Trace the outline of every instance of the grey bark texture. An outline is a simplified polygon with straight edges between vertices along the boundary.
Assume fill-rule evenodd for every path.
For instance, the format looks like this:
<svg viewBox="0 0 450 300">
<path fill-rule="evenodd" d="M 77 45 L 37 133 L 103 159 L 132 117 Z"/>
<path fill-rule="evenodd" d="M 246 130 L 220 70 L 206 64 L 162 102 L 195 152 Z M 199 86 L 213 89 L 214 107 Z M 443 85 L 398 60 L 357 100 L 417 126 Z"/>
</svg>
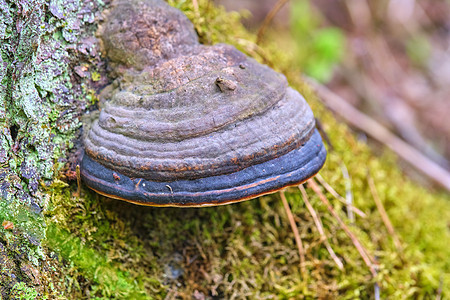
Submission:
<svg viewBox="0 0 450 300">
<path fill-rule="evenodd" d="M 2 226 L 0 230 L 0 299 L 13 298 L 19 294 L 40 296 L 52 294 L 48 284 L 53 281 L 49 265 L 58 266 L 58 261 L 49 257 L 41 247 L 40 242 L 45 233 L 45 226 L 42 215 L 48 203 L 48 196 L 42 189 L 54 179 L 65 165 L 68 149 L 72 148 L 81 123 L 79 118 L 91 103 L 94 87 L 102 85 L 97 68 L 101 65 L 94 35 L 96 28 L 95 21 L 99 19 L 101 9 L 105 4 L 101 1 L 77 0 L 0 0 L 0 222 Z M 28 289 L 28 285 L 39 286 L 35 289 Z"/>
</svg>

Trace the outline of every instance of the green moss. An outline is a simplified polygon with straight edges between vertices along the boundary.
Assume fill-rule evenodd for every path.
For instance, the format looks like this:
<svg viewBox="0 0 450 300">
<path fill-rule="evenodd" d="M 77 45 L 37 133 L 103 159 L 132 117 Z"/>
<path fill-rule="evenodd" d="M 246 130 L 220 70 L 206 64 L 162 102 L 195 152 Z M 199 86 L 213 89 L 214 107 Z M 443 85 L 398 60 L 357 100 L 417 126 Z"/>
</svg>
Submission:
<svg viewBox="0 0 450 300">
<path fill-rule="evenodd" d="M 19 282 L 21 283 L 16 283 L 13 287 L 10 295 L 11 299 L 30 300 L 36 299 L 37 295 L 37 293 L 34 289 L 27 286 L 24 282 Z"/>
<path fill-rule="evenodd" d="M 83 198 L 73 197 L 70 190 L 66 184 L 60 181 L 55 181 L 48 191 L 51 196 L 51 206 L 46 216 L 49 221 L 46 245 L 55 250 L 65 259 L 71 262 L 76 269 L 81 271 L 90 281 L 88 287 L 93 295 L 101 297 L 131 298 L 136 299 L 146 298 L 145 289 L 157 290 L 161 289 L 161 285 L 157 279 L 151 276 L 152 269 L 157 267 L 152 256 L 145 260 L 146 251 L 125 225 L 122 220 L 118 218 L 113 211 L 107 210 L 99 204 L 97 195 L 93 193 L 87 193 Z M 128 269 L 126 260 L 133 260 L 148 264 L 149 272 L 145 272 L 142 268 L 134 270 Z M 73 230 L 70 233 L 67 229 Z"/>
<path fill-rule="evenodd" d="M 202 0 L 198 1 L 198 10 L 194 9 L 193 3 L 191 1 L 181 0 L 167 0 L 168 3 L 184 12 L 188 18 L 192 21 L 198 34 L 200 42 L 204 44 L 226 43 L 233 44 L 242 50 L 246 50 L 241 47 L 247 44 L 255 38 L 240 24 L 241 14 L 234 12 L 228 12 L 222 7 L 217 7 L 207 0 Z"/>
<path fill-rule="evenodd" d="M 92 80 L 95 81 L 99 81 L 101 79 L 101 75 L 97 72 L 92 72 L 91 75 Z"/>
<path fill-rule="evenodd" d="M 311 202 L 321 217 L 328 237 L 337 255 L 344 260 L 345 271 L 338 269 L 319 240 L 318 232 L 298 193 L 292 190 L 287 195 L 293 211 L 298 218 L 301 235 L 306 247 L 308 279 L 303 281 L 298 266 L 299 260 L 292 234 L 281 204 L 276 196 L 264 197 L 256 200 L 230 206 L 201 209 L 166 209 L 142 207 L 103 198 L 89 191 L 80 199 L 70 196 L 69 188 L 64 188 L 64 197 L 51 201 L 57 205 L 52 210 L 51 220 L 60 226 L 70 228 L 72 235 L 62 234 L 65 255 L 85 274 L 90 274 L 99 266 L 107 265 L 108 274 L 127 274 L 127 279 L 138 284 L 123 285 L 129 293 L 133 291 L 143 291 L 148 295 L 162 297 L 175 290 L 177 296 L 190 297 L 196 290 L 206 294 L 230 297 L 234 293 L 258 298 L 275 294 L 282 298 L 313 296 L 352 298 L 357 297 L 366 298 L 372 295 L 374 281 L 353 245 L 316 197 L 310 192 Z M 448 211 L 448 198 L 437 200 L 425 190 L 418 188 L 403 178 L 395 168 L 377 169 L 383 166 L 393 166 L 394 161 L 388 156 L 383 164 L 375 158 L 368 158 L 369 166 L 378 171 L 371 173 L 376 182 L 383 182 L 385 177 L 396 176 L 405 189 L 397 189 L 391 194 L 378 187 L 389 213 L 401 210 L 391 216 L 405 248 L 402 252 L 397 251 L 385 229 L 368 191 L 365 172 L 361 177 L 349 167 L 355 184 L 354 191 L 356 206 L 364 210 L 369 216 L 364 219 L 358 218 L 352 229 L 370 253 L 376 254 L 379 265 L 379 281 L 383 295 L 397 298 L 426 297 L 436 293 L 441 275 L 445 286 L 448 281 L 444 270 L 448 269 L 448 249 L 442 245 L 448 241 L 447 217 L 437 218 L 441 211 Z M 433 247 L 434 240 L 423 240 L 423 235 L 411 236 L 409 222 L 414 221 L 425 231 L 424 221 L 431 217 L 434 221 L 432 236 L 442 241 Z M 339 191 L 343 192 L 342 178 L 333 171 L 335 160 L 341 163 L 338 154 L 331 154 L 328 167 L 321 173 Z M 114 293 L 107 295 L 101 292 L 114 286 L 112 279 L 100 281 L 91 275 L 92 281 L 90 287 L 95 295 L 108 297 L 123 292 L 121 288 L 114 288 Z M 359 148 L 361 157 L 371 156 L 367 147 L 360 143 Z M 419 202 L 423 203 L 415 213 L 410 211 L 410 206 Z M 337 201 L 335 207 L 345 219 L 341 204 Z M 394 200 L 404 197 L 405 191 L 410 200 L 401 202 Z M 79 250 L 81 244 L 88 250 Z M 56 249 L 61 241 L 56 241 Z M 444 288 L 444 295 L 449 292 Z"/>
</svg>

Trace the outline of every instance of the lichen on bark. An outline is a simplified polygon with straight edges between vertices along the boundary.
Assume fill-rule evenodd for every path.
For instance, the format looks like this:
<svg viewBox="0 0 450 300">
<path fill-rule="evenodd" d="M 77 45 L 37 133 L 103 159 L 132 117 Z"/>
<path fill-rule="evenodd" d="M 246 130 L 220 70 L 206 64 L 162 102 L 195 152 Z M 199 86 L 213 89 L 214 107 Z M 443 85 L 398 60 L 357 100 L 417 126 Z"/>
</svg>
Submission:
<svg viewBox="0 0 450 300">
<path fill-rule="evenodd" d="M 45 198 L 39 190 L 39 181 L 51 181 L 55 175 L 55 171 L 61 168 L 63 154 L 68 150 L 80 124 L 80 116 L 88 104 L 83 97 L 87 82 L 82 82 L 74 76 L 72 68 L 96 56 L 95 45 L 92 41 L 92 31 L 88 34 L 81 32 L 81 25 L 94 22 L 94 16 L 98 11 L 98 3 L 88 1 L 25 1 L 9 2 L 2 0 L 0 4 L 3 20 L 0 35 L 2 42 L 1 46 L 2 70 L 1 78 L 2 86 L 1 94 L 2 108 L 1 122 L 2 128 L 0 158 L 3 164 L 2 173 L 5 179 L 1 187 L 2 197 L 9 202 L 14 198 L 39 210 L 45 206 Z"/>
<path fill-rule="evenodd" d="M 88 76 L 90 71 L 96 71 L 99 59 L 93 34 L 96 25 L 94 22 L 104 4 L 100 1 L 20 0 L 16 1 L 0 0 L 0 174 L 0 222 L 7 221 L 14 223 L 13 235 L 2 228 L 0 232 L 0 244 L 3 248 L 1 260 L 5 262 L 13 260 L 19 266 L 30 264 L 37 271 L 47 259 L 46 255 L 40 252 L 40 240 L 45 237 L 45 225 L 43 214 L 47 207 L 49 196 L 42 191 L 42 187 L 50 183 L 64 164 L 68 150 L 72 147 L 80 125 L 80 116 L 89 104 L 85 96 L 94 85 Z M 2 273 L 0 282 L 26 282 L 38 286 L 22 268 Z M 76 65 L 82 65 L 87 72 L 83 78 L 73 72 Z M 17 248 L 20 256 L 9 248 L 11 240 L 19 241 L 22 246 Z"/>
</svg>

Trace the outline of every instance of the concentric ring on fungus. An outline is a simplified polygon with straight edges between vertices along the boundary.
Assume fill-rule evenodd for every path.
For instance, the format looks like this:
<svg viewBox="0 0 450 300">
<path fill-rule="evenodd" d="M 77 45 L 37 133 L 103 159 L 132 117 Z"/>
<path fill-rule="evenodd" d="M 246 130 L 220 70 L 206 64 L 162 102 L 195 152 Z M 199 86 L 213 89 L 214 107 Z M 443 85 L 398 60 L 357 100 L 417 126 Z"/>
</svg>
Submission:
<svg viewBox="0 0 450 300">
<path fill-rule="evenodd" d="M 81 176 L 85 183 L 100 194 L 138 204 L 156 206 L 196 206 L 219 205 L 246 200 L 303 182 L 317 173 L 325 162 L 326 151 L 315 125 L 314 117 L 303 97 L 289 86 L 284 76 L 246 56 L 231 46 L 223 44 L 208 46 L 199 44 L 193 26 L 181 12 L 158 0 L 115 1 L 99 32 L 104 52 L 119 75 L 114 84 L 106 88 L 103 94 L 104 104 L 98 118 L 90 124 L 84 137 L 85 152 L 81 164 Z"/>
</svg>

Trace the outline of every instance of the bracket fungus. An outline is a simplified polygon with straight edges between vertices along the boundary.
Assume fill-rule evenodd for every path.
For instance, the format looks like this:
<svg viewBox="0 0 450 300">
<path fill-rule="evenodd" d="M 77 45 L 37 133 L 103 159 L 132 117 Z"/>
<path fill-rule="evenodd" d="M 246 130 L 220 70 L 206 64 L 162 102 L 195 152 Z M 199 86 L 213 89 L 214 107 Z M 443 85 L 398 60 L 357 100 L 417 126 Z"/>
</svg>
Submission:
<svg viewBox="0 0 450 300">
<path fill-rule="evenodd" d="M 97 119 L 87 126 L 84 136 L 84 153 L 81 164 L 81 177 L 88 187 L 106 196 L 142 205 L 159 206 L 199 206 L 218 205 L 241 201 L 279 190 L 287 186 L 299 184 L 317 173 L 325 162 L 326 151 L 319 134 L 315 128 L 315 118 L 301 94 L 289 87 L 284 76 L 246 56 L 230 45 L 222 44 L 207 46 L 200 44 L 193 26 L 184 14 L 160 0 L 114 1 L 105 22 L 99 30 L 103 49 L 118 77 L 114 83 L 105 89 L 103 107 Z"/>
</svg>

